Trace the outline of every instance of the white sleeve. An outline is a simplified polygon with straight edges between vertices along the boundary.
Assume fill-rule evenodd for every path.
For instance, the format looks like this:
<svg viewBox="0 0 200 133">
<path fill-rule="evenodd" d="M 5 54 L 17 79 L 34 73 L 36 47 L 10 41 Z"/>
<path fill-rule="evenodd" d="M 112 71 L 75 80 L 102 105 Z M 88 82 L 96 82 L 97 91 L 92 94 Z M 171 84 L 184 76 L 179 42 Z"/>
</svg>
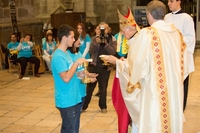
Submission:
<svg viewBox="0 0 200 133">
<path fill-rule="evenodd" d="M 84 58 L 86 55 L 89 51 L 90 46 L 90 42 L 86 42 L 86 47 L 82 55 Z"/>
<path fill-rule="evenodd" d="M 32 47 L 33 47 L 33 42 L 29 41 L 28 40 L 27 44 Z"/>
<path fill-rule="evenodd" d="M 183 34 L 182 32 L 184 41 L 186 43 L 187 47 L 187 51 L 192 52 L 190 53 L 194 53 L 195 45 L 196 41 L 195 36 L 194 23 L 192 18 L 190 17 L 188 17 L 185 21 L 183 28 Z"/>
<path fill-rule="evenodd" d="M 44 50 L 44 55 L 48 56 L 49 57 L 51 56 L 46 52 L 48 51 Z"/>
<path fill-rule="evenodd" d="M 18 48 L 17 46 L 17 50 L 21 50 L 22 48 L 22 43 L 19 43 Z"/>
<path fill-rule="evenodd" d="M 119 77 L 120 74 L 118 73 L 122 73 L 124 76 L 125 78 L 126 76 L 126 80 L 128 78 L 129 80 L 129 74 L 128 76 L 129 70 L 129 65 L 127 64 L 127 60 L 126 59 L 123 61 L 119 59 L 116 61 L 116 78 L 120 78 Z"/>
</svg>

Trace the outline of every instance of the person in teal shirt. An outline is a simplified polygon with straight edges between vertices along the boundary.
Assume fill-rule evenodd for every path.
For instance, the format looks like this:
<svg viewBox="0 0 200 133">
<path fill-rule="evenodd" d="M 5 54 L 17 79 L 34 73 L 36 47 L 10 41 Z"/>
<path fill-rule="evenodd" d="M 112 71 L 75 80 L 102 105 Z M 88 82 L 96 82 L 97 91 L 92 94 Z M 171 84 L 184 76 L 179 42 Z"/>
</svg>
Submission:
<svg viewBox="0 0 200 133">
<path fill-rule="evenodd" d="M 58 46 L 53 55 L 51 64 L 53 77 L 54 81 L 54 85 L 55 95 L 54 93 L 55 100 L 55 104 L 56 108 L 60 111 L 61 119 L 62 117 L 61 133 L 78 133 L 79 131 L 79 127 L 77 127 L 77 123 L 79 123 L 80 119 L 79 120 L 80 112 L 79 107 L 81 103 L 82 102 L 80 88 L 79 90 L 78 78 L 76 74 L 76 71 L 79 65 L 86 61 L 86 59 L 84 58 L 79 58 L 74 62 L 70 56 L 68 51 L 66 51 L 68 47 L 72 47 L 73 44 L 75 40 L 74 37 L 74 29 L 67 25 L 61 25 L 58 30 L 57 34 L 59 42 Z"/>
<path fill-rule="evenodd" d="M 35 77 L 40 77 L 40 75 L 38 73 L 40 64 L 40 60 L 36 57 L 33 55 L 32 50 L 33 44 L 32 40 L 32 36 L 29 34 L 28 33 L 25 37 L 20 39 L 20 42 L 17 49 L 19 51 L 18 53 L 17 62 L 20 64 L 21 70 L 19 77 L 19 79 L 22 79 L 25 73 L 26 65 L 27 67 L 27 62 L 31 62 L 31 63 L 35 64 L 34 69 L 34 73 Z"/>
<path fill-rule="evenodd" d="M 52 30 L 47 30 L 43 38 L 42 39 L 42 47 L 44 45 L 47 39 L 46 38 L 47 34 L 53 34 Z"/>
<path fill-rule="evenodd" d="M 78 23 L 77 26 L 77 30 L 79 34 L 80 42 L 81 43 L 79 49 L 80 52 L 84 58 L 89 59 L 90 59 L 90 55 L 89 50 L 91 42 L 91 39 L 89 35 L 87 33 L 86 35 L 85 27 L 83 23 Z"/>
<path fill-rule="evenodd" d="M 8 43 L 7 48 L 9 51 L 9 57 L 11 60 L 15 60 L 14 64 L 16 64 L 17 56 L 17 50 L 19 43 L 18 41 L 17 43 L 17 38 L 16 34 L 13 33 L 11 36 L 11 41 L 12 42 Z"/>
<path fill-rule="evenodd" d="M 46 63 L 49 71 L 51 72 L 51 64 L 50 64 L 53 53 L 53 51 L 54 51 L 56 46 L 56 42 L 52 40 L 54 39 L 53 38 L 52 33 L 51 35 L 50 33 L 46 35 L 46 41 L 43 46 L 43 56 L 42 56 Z"/>
<path fill-rule="evenodd" d="M 117 42 L 117 46 L 116 55 L 114 55 L 118 58 L 127 58 L 127 55 L 129 47 L 127 43 L 128 40 L 126 39 L 125 38 L 123 34 L 120 32 L 122 31 L 119 32 L 113 36 L 116 38 Z"/>
</svg>

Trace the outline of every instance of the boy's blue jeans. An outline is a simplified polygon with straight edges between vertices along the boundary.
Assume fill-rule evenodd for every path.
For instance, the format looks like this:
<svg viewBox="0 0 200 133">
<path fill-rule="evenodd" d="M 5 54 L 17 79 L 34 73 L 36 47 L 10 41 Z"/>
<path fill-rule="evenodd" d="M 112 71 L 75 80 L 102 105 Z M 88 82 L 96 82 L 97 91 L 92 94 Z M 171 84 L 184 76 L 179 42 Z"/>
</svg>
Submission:
<svg viewBox="0 0 200 133">
<path fill-rule="evenodd" d="M 61 108 L 57 107 L 57 108 L 60 112 L 62 120 L 61 131 L 61 133 L 78 133 L 79 131 L 79 125 L 77 128 L 77 123 L 79 123 L 80 119 L 80 104 L 80 103 L 73 106 L 65 108 Z"/>
</svg>

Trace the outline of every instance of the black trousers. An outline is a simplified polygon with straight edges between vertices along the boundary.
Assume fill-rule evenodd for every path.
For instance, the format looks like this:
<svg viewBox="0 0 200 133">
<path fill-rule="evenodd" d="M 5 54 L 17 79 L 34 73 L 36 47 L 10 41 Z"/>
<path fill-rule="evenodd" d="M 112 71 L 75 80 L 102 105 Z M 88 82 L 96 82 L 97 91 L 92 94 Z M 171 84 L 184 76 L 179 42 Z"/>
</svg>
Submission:
<svg viewBox="0 0 200 133">
<path fill-rule="evenodd" d="M 107 70 L 107 67 L 99 67 L 91 65 L 89 65 L 88 70 L 89 72 L 98 74 L 97 78 L 97 82 L 91 83 L 88 83 L 87 86 L 87 96 L 86 94 L 85 102 L 83 106 L 83 110 L 86 110 L 87 109 L 89 104 L 91 100 L 92 94 L 95 88 L 97 83 L 98 82 L 100 94 L 99 99 L 99 105 L 100 109 L 107 109 L 106 96 L 107 98 L 107 90 L 108 82 L 110 74 L 110 71 Z"/>
<path fill-rule="evenodd" d="M 38 74 L 38 72 L 40 64 L 40 60 L 36 57 L 33 56 L 28 58 L 24 57 L 21 57 L 17 59 L 17 62 L 20 63 L 21 69 L 21 75 L 24 75 L 25 74 L 25 70 L 27 65 L 27 62 L 30 62 L 36 65 L 35 66 L 34 68 L 35 74 Z"/>
<path fill-rule="evenodd" d="M 184 94 L 183 107 L 183 112 L 185 110 L 187 102 L 188 92 L 189 78 L 189 77 L 188 75 L 184 81 Z"/>
</svg>

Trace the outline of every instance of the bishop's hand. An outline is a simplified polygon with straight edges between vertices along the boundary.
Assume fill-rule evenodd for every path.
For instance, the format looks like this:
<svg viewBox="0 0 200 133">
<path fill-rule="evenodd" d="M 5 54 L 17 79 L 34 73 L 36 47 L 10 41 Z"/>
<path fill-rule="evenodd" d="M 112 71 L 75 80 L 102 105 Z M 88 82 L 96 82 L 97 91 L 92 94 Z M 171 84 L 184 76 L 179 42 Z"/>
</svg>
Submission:
<svg viewBox="0 0 200 133">
<path fill-rule="evenodd" d="M 104 56 L 103 59 L 105 62 L 108 62 L 112 64 L 116 64 L 116 61 L 119 59 L 117 58 L 116 57 L 112 55 L 107 55 L 109 56 Z"/>
</svg>

